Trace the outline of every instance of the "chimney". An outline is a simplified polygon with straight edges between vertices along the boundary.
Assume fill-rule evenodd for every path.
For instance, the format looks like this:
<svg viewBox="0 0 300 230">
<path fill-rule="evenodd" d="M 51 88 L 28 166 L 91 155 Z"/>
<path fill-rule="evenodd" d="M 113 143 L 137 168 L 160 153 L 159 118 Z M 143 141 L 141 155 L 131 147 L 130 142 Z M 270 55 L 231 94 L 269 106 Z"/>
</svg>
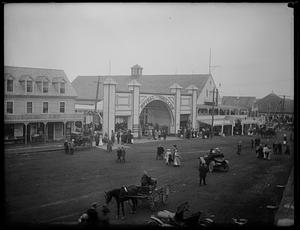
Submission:
<svg viewBox="0 0 300 230">
<path fill-rule="evenodd" d="M 131 77 L 134 79 L 138 79 L 141 75 L 142 77 L 142 72 L 143 68 L 137 64 L 132 67 L 131 68 Z"/>
</svg>

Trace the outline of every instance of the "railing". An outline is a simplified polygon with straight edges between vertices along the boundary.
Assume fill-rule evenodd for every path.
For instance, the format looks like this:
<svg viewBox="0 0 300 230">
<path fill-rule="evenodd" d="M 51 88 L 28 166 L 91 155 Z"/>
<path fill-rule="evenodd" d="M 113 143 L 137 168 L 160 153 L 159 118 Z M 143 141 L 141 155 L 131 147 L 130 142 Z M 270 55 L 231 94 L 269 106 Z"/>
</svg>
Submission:
<svg viewBox="0 0 300 230">
<path fill-rule="evenodd" d="M 229 119 L 244 119 L 248 116 L 246 115 L 214 115 L 214 119 L 217 120 L 219 120 L 220 118 L 220 120 L 228 118 Z M 203 120 L 210 120 L 212 119 L 212 115 L 198 115 L 197 118 Z"/>
<path fill-rule="evenodd" d="M 9 115 L 5 114 L 4 120 L 6 121 L 23 120 L 58 120 L 63 119 L 61 120 L 70 119 L 83 119 L 83 114 L 31 114 L 13 115 Z"/>
</svg>

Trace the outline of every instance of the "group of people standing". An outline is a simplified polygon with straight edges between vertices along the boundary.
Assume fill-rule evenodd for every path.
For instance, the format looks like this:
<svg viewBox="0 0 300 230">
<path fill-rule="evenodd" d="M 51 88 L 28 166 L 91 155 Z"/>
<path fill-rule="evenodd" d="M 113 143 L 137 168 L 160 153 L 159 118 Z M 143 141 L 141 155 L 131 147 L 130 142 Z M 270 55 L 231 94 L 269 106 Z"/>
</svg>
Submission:
<svg viewBox="0 0 300 230">
<path fill-rule="evenodd" d="M 162 140 L 166 140 L 167 136 L 167 132 L 164 130 L 159 130 L 153 129 L 152 132 L 152 137 L 154 140 L 158 140 L 162 138 L 164 139 Z"/>
<path fill-rule="evenodd" d="M 64 149 L 66 154 L 70 154 L 73 155 L 75 150 L 75 146 L 74 139 L 73 139 L 70 141 L 69 141 L 66 139 L 64 143 Z"/>
<path fill-rule="evenodd" d="M 157 146 L 157 151 L 156 158 L 157 160 L 161 160 L 165 159 L 165 164 L 168 165 L 172 165 L 175 167 L 179 167 L 181 164 L 181 157 L 178 150 L 177 145 L 173 145 L 173 148 L 171 149 L 164 149 L 160 143 L 158 147 Z"/>
<path fill-rule="evenodd" d="M 281 155 L 283 152 L 283 148 L 285 148 L 284 154 L 286 155 L 290 155 L 290 148 L 287 142 L 287 138 L 285 133 L 284 135 L 282 144 L 277 138 L 276 140 L 273 144 L 272 147 L 268 144 L 262 144 L 260 138 L 251 139 L 251 149 L 252 151 L 255 146 L 256 156 L 259 159 L 270 160 L 272 152 L 273 152 L 274 155 Z"/>
</svg>

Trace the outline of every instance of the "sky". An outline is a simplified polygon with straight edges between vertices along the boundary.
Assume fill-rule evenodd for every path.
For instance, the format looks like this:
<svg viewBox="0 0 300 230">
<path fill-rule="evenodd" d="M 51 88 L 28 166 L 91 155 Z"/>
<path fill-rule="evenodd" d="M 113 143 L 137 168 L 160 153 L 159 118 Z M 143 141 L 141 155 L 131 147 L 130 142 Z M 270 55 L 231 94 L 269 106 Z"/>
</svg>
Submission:
<svg viewBox="0 0 300 230">
<path fill-rule="evenodd" d="M 63 69 L 71 82 L 79 75 L 130 75 L 130 67 L 136 64 L 143 66 L 143 75 L 160 74 L 207 74 L 209 70 L 209 57 L 211 48 L 211 72 L 215 82 L 219 88 L 220 96 L 253 96 L 261 98 L 272 92 L 278 95 L 294 96 L 294 26 L 293 9 L 287 7 L 287 3 L 84 3 L 42 3 L 38 4 L 28 3 L 6 4 L 4 8 L 4 64 L 10 66 Z"/>
</svg>

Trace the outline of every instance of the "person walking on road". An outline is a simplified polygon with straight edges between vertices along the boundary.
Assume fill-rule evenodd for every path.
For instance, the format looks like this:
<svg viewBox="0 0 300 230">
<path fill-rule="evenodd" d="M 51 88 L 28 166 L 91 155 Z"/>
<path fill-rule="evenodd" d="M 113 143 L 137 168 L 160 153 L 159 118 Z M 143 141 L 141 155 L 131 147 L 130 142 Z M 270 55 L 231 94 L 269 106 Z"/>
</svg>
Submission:
<svg viewBox="0 0 300 230">
<path fill-rule="evenodd" d="M 98 131 L 95 136 L 96 147 L 97 146 L 99 146 L 99 142 L 100 140 Z"/>
<path fill-rule="evenodd" d="M 237 147 L 237 154 L 240 155 L 241 153 L 242 145 L 241 141 L 239 141 Z"/>
<path fill-rule="evenodd" d="M 164 148 L 160 145 L 162 144 L 159 144 L 157 148 L 157 151 L 156 160 L 160 160 L 163 159 Z"/>
<path fill-rule="evenodd" d="M 266 143 L 265 146 L 264 145 L 263 150 L 264 160 L 270 160 L 270 149 Z"/>
<path fill-rule="evenodd" d="M 208 185 L 206 183 L 206 176 L 209 170 L 206 164 L 207 163 L 201 162 L 200 161 L 199 170 L 199 186 L 203 185 L 202 184 L 202 181 L 204 185 Z"/>
<path fill-rule="evenodd" d="M 120 135 L 121 137 L 120 133 L 120 129 L 117 133 L 117 142 L 119 145 L 120 141 Z"/>
<path fill-rule="evenodd" d="M 71 140 L 69 148 L 70 150 L 70 154 L 74 155 L 72 154 L 74 154 L 74 150 L 75 146 L 74 139 L 72 139 L 72 142 Z"/>
<path fill-rule="evenodd" d="M 181 158 L 179 153 L 176 147 L 174 154 L 174 159 L 173 166 L 175 167 L 179 167 L 181 164 L 180 158 Z"/>
<path fill-rule="evenodd" d="M 115 141 L 115 134 L 113 130 L 112 129 L 111 137 L 111 141 L 112 143 L 110 144 L 114 145 Z"/>
<path fill-rule="evenodd" d="M 107 147 L 107 152 L 112 152 L 112 141 L 110 140 L 108 140 Z"/>
<path fill-rule="evenodd" d="M 70 153 L 69 152 L 69 144 L 67 138 L 64 143 L 64 149 L 66 154 Z"/>
</svg>

